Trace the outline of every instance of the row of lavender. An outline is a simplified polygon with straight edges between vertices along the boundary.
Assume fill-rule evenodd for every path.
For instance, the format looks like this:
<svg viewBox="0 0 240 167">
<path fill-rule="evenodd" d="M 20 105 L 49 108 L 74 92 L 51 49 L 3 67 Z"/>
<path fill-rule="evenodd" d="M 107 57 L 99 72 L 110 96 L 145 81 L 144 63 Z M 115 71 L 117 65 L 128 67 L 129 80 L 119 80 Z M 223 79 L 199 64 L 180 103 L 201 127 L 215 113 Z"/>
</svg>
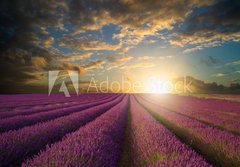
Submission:
<svg viewBox="0 0 240 167">
<path fill-rule="evenodd" d="M 45 166 L 100 166 L 98 167 L 107 166 L 116 166 L 120 156 L 124 130 L 124 126 L 126 121 L 128 101 L 128 96 L 126 96 L 121 103 L 118 104 L 99 117 L 99 118 L 83 127 L 71 134 L 67 135 L 62 141 L 49 146 L 46 150 L 42 152 L 38 155 L 22 164 L 23 167 L 28 166 L 33 166 L 31 167 L 40 166 L 38 167 Z"/>
<path fill-rule="evenodd" d="M 170 129 L 187 143 L 193 147 L 198 150 L 204 155 L 209 158 L 209 160 L 216 164 L 224 166 L 240 166 L 240 137 L 229 132 L 225 131 L 219 129 L 201 122 L 197 121 L 196 119 L 192 119 L 183 115 L 172 111 L 155 104 L 151 101 L 148 101 L 140 96 L 137 96 L 138 101 L 144 106 L 160 121 L 167 127 Z"/>
<path fill-rule="evenodd" d="M 239 115 L 240 113 L 240 108 L 239 103 L 238 101 L 234 101 L 218 99 L 210 99 L 200 98 L 192 96 L 188 96 L 172 95 L 165 95 L 167 94 L 160 95 L 153 97 L 153 96 L 149 94 L 142 94 L 148 98 L 153 99 L 158 99 L 162 101 L 163 102 L 169 102 L 173 101 L 175 102 L 174 105 L 183 105 L 183 103 L 185 107 L 190 106 L 193 108 L 198 109 L 204 110 L 208 111 L 208 109 L 218 111 L 218 112 L 232 115 Z"/>
<path fill-rule="evenodd" d="M 193 166 L 198 167 L 210 166 L 202 157 L 192 150 L 186 145 L 182 143 L 168 130 L 164 126 L 160 124 L 143 109 L 137 102 L 133 96 L 131 96 L 131 122 L 130 137 L 132 154 L 133 158 L 132 162 L 132 166 L 167 166 L 165 167 L 174 166 Z"/>
<path fill-rule="evenodd" d="M 0 119 L 0 132 L 5 132 L 11 130 L 16 130 L 24 127 L 27 126 L 33 125 L 39 122 L 47 121 L 53 119 L 63 116 L 65 116 L 81 110 L 85 109 L 102 104 L 112 100 L 115 98 L 117 98 L 116 94 L 115 96 L 113 96 L 113 97 L 101 100 L 85 103 L 78 104 L 74 106 L 72 106 L 61 108 L 54 109 L 46 112 L 45 111 L 41 111 L 30 115 L 18 115 L 14 117 L 4 119 Z"/>
<path fill-rule="evenodd" d="M 158 98 L 154 98 L 150 96 L 147 97 L 143 96 L 142 97 L 146 99 L 151 99 L 151 101 L 158 104 L 167 109 L 169 109 L 176 112 L 197 120 L 220 128 L 234 133 L 240 135 L 240 114 L 238 113 L 238 109 L 240 105 L 240 103 L 238 102 L 232 102 L 221 100 L 220 99 L 221 105 L 221 109 L 216 110 L 219 100 L 207 99 L 209 100 L 192 97 L 182 97 L 171 95 L 171 97 L 167 97 L 163 95 L 162 94 L 163 97 Z M 227 105 L 230 104 L 235 104 L 231 106 Z M 211 103 L 208 102 L 211 101 Z"/>
<path fill-rule="evenodd" d="M 123 147 L 124 131 L 126 122 L 128 102 L 128 96 L 123 99 L 123 101 L 112 108 L 92 122 L 72 133 L 67 135 L 63 140 L 47 147 L 46 150 L 41 152 L 23 163 L 21 167 L 46 166 L 114 166 L 118 166 L 121 159 L 121 147 Z M 210 166 L 202 157 L 181 142 L 169 131 L 163 126 L 156 121 L 137 103 L 133 96 L 131 96 L 130 110 L 131 114 L 131 118 L 130 131 L 126 140 L 130 139 L 131 145 L 131 158 L 129 166 L 195 166 L 197 167 Z"/>
<path fill-rule="evenodd" d="M 130 122 L 128 126 L 129 130 L 124 140 L 124 133 L 127 120 L 128 95 L 115 95 L 109 94 L 93 100 L 72 106 L 65 106 L 64 114 L 60 111 L 61 115 L 54 115 L 58 112 L 50 109 L 44 112 L 43 110 L 24 115 L 19 114 L 17 117 L 26 116 L 26 121 L 34 120 L 30 126 L 21 123 L 21 118 L 17 123 L 21 128 L 13 128 L 13 130 L 0 134 L 0 166 L 18 166 L 23 162 L 22 166 L 117 166 L 121 158 L 123 146 L 123 140 L 130 142 L 130 166 L 210 166 L 202 157 L 191 148 L 196 149 L 206 158 L 213 158 L 212 163 L 217 165 L 230 166 L 239 166 L 240 158 L 239 137 L 227 132 L 225 132 L 194 119 L 187 117 L 181 113 L 170 111 L 156 104 L 157 101 L 147 99 L 140 96 L 136 96 L 137 102 L 133 96 L 130 96 Z M 155 120 L 143 107 L 144 105 L 164 126 Z M 192 147 L 184 144 L 176 138 L 175 134 Z M 13 126 L 10 120 L 7 124 Z M 164 127 L 171 129 L 170 131 Z"/>
<path fill-rule="evenodd" d="M 30 115 L 35 113 L 44 112 L 60 108 L 72 107 L 76 105 L 87 103 L 104 99 L 106 99 L 114 95 L 109 94 L 105 94 L 107 95 L 103 96 L 99 94 L 92 97 L 93 96 L 87 96 L 86 94 L 78 97 L 78 99 L 76 99 L 69 101 L 61 102 L 61 100 L 55 99 L 56 103 L 52 104 L 44 105 L 34 105 L 34 107 L 27 108 L 8 111 L 2 112 L 0 112 L 0 119 L 4 119 L 12 117 L 19 115 Z M 17 107 L 20 108 L 21 106 L 21 105 Z M 67 97 L 66 101 L 68 99 Z"/>
<path fill-rule="evenodd" d="M 25 108 L 37 105 L 46 105 L 53 104 L 59 102 L 63 102 L 75 100 L 79 97 L 75 96 L 71 96 L 71 97 L 66 99 L 62 94 L 53 94 L 46 98 L 47 95 L 45 94 L 27 94 L 25 95 L 22 94 L 18 95 L 0 95 L 0 104 L 1 110 L 0 111 L 5 111 L 1 109 L 4 109 L 11 108 L 9 109 L 19 108 L 19 106 L 23 108 Z"/>
<path fill-rule="evenodd" d="M 30 95 L 0 95 L 0 113 L 3 112 L 21 111 L 23 110 L 30 109 L 34 109 L 40 107 L 45 107 L 62 104 L 63 103 L 70 103 L 75 101 L 79 101 L 79 97 L 84 97 L 87 99 L 95 99 L 95 98 L 108 96 L 110 94 L 82 94 L 78 96 L 76 95 L 72 95 L 71 97 L 67 98 L 65 97 L 61 94 L 54 94 L 47 97 L 46 96 L 48 95 L 44 94 L 32 94 Z"/>
<path fill-rule="evenodd" d="M 93 120 L 111 108 L 116 105 L 123 99 L 123 95 L 115 97 L 96 105 L 84 110 L 79 110 L 69 115 L 60 117 L 59 118 L 48 121 L 31 126 L 28 126 L 24 128 L 17 130 L 10 131 L 0 134 L 0 158 L 1 166 L 18 166 L 22 162 L 28 157 L 38 152 L 39 150 L 44 149 L 47 144 L 53 143 L 59 140 L 67 134 L 76 130 L 80 127 Z"/>
</svg>

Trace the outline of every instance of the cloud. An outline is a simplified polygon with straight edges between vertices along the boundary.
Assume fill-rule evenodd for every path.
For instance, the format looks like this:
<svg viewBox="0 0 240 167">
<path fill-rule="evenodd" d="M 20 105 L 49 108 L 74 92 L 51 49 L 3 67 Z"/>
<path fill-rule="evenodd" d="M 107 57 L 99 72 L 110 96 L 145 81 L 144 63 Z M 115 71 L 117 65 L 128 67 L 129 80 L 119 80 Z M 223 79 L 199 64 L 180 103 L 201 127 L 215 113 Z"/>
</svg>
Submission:
<svg viewBox="0 0 240 167">
<path fill-rule="evenodd" d="M 108 68 L 107 66 L 106 70 L 110 70 L 119 68 L 123 66 L 127 63 L 131 61 L 133 58 L 132 56 L 126 55 L 120 56 L 116 55 L 112 55 L 106 58 L 106 59 L 108 63 Z"/>
<path fill-rule="evenodd" d="M 138 57 L 138 61 L 142 61 L 153 60 L 163 60 L 172 58 L 172 56 L 140 56 L 142 57 Z"/>
<path fill-rule="evenodd" d="M 188 53 L 198 51 L 203 49 L 204 48 L 200 45 L 190 48 L 188 48 L 184 50 L 184 53 Z M 179 46 L 183 47 L 185 45 L 182 44 Z"/>
<path fill-rule="evenodd" d="M 82 53 L 77 53 L 69 54 L 66 56 L 58 58 L 58 60 L 64 62 L 69 61 L 84 60 L 91 57 L 93 53 L 89 52 L 86 52 Z"/>
<path fill-rule="evenodd" d="M 227 75 L 226 73 L 222 73 L 220 72 L 212 75 L 215 77 L 223 77 Z"/>
<path fill-rule="evenodd" d="M 156 35 L 158 31 L 166 29 L 172 29 L 175 23 L 183 21 L 186 16 L 190 13 L 193 5 L 199 6 L 208 5 L 214 1 L 187 0 L 179 1 L 172 1 L 164 2 L 152 0 L 146 1 L 141 1 L 133 0 L 129 1 L 125 0 L 101 1 L 101 2 L 96 0 L 90 1 L 84 3 L 80 1 L 74 0 L 68 3 L 69 11 L 69 21 L 75 25 L 75 30 L 73 35 L 86 32 L 88 30 L 99 30 L 104 26 L 110 24 L 114 24 L 120 26 L 120 33 L 115 34 L 113 38 L 121 40 L 124 43 L 130 45 L 135 45 L 142 41 L 146 36 Z"/>
<path fill-rule="evenodd" d="M 44 67 L 47 63 L 44 57 L 34 57 L 32 58 L 31 59 L 31 64 L 36 67 Z"/>
<path fill-rule="evenodd" d="M 120 69 L 126 69 L 143 68 L 150 68 L 155 66 L 155 65 L 154 61 L 159 60 L 163 60 L 168 59 L 173 57 L 171 56 L 162 56 L 158 57 L 150 56 L 142 56 L 134 59 L 134 57 L 127 55 L 122 56 L 118 56 L 114 55 L 115 56 L 109 56 L 107 59 L 108 62 L 110 62 L 109 66 L 105 69 L 109 70 L 117 68 Z"/>
<path fill-rule="evenodd" d="M 240 78 L 236 78 L 231 81 L 232 82 L 239 82 L 240 84 Z"/>
<path fill-rule="evenodd" d="M 104 60 L 97 60 L 86 64 L 82 64 L 71 62 L 63 62 L 58 64 L 54 67 L 52 68 L 55 70 L 66 70 L 64 71 L 69 70 L 77 71 L 81 74 L 84 74 L 87 70 L 91 70 L 97 68 L 102 68 L 100 67 L 106 63 L 106 61 Z"/>
<path fill-rule="evenodd" d="M 48 35 L 50 33 L 46 30 L 48 29 L 44 26 L 39 26 L 39 32 L 37 32 L 41 35 Z"/>
<path fill-rule="evenodd" d="M 182 27 L 179 30 L 179 32 L 174 34 L 173 39 L 169 40 L 170 44 L 180 46 L 182 47 L 188 45 L 192 45 L 192 48 L 185 49 L 185 52 L 189 52 L 204 49 L 202 48 L 209 47 L 218 46 L 227 41 L 240 41 L 240 30 L 239 32 L 240 25 L 240 19 L 239 21 L 240 13 L 240 3 L 236 0 L 222 0 L 224 1 L 219 1 L 209 6 L 195 9 L 194 12 L 190 13 L 184 22 Z"/>
<path fill-rule="evenodd" d="M 149 68 L 153 66 L 155 62 L 141 62 L 147 60 L 152 61 L 156 59 L 144 57 L 139 61 L 128 55 L 128 51 L 148 37 L 153 36 L 162 40 L 169 40 L 172 45 L 183 46 L 186 52 L 197 50 L 211 46 L 216 46 L 226 41 L 239 41 L 240 36 L 239 29 L 239 4 L 234 1 L 221 1 L 217 2 L 206 0 L 186 0 L 178 1 L 172 0 L 163 2 L 154 0 L 143 1 L 133 0 L 117 0 L 107 1 L 91 0 L 87 1 L 71 0 L 45 1 L 40 0 L 30 1 L 14 1 L 2 0 L 0 3 L 0 12 L 1 22 L 0 29 L 1 33 L 0 44 L 0 51 L 1 71 L 6 71 L 1 77 L 2 85 L 16 85 L 19 89 L 23 89 L 26 82 L 35 80 L 39 81 L 38 75 L 44 78 L 44 73 L 49 70 L 78 70 L 82 73 L 85 70 L 89 70 L 99 68 L 106 65 L 108 69 L 117 68 L 136 68 Z M 99 52 L 105 51 L 116 56 L 102 60 L 88 61 L 88 64 L 81 64 L 75 63 L 72 61 L 89 59 L 91 55 L 88 51 Z M 105 40 L 102 33 L 104 26 L 112 25 L 116 26 L 118 30 L 113 32 L 111 40 Z M 170 35 L 174 31 L 180 30 L 174 35 L 165 37 L 161 30 L 169 30 Z M 77 52 L 79 51 L 83 52 L 78 54 L 69 54 L 69 52 Z M 186 44 L 191 46 L 185 48 Z M 158 59 L 166 59 L 162 57 Z"/>
<path fill-rule="evenodd" d="M 107 56 L 107 60 L 111 63 L 116 63 L 128 61 L 132 60 L 134 58 L 132 56 L 126 55 L 120 56 L 116 55 L 112 55 L 108 57 Z"/>
<path fill-rule="evenodd" d="M 96 40 L 85 37 L 80 37 L 78 38 L 73 36 L 69 36 L 65 35 L 64 37 L 59 40 L 59 43 L 61 47 L 65 47 L 78 50 L 98 51 L 101 50 L 116 50 L 121 48 L 122 46 L 121 42 L 115 45 L 112 45 L 99 40 Z"/>
<path fill-rule="evenodd" d="M 151 60 L 155 58 L 154 57 L 148 56 L 142 56 L 137 59 L 141 61 L 147 60 Z"/>
<path fill-rule="evenodd" d="M 154 67 L 156 65 L 154 63 L 150 63 L 146 62 L 147 63 L 141 62 L 143 63 L 133 63 L 129 65 L 123 66 L 119 69 L 129 69 L 127 70 L 138 68 L 144 68 L 142 69 Z"/>
<path fill-rule="evenodd" d="M 147 36 L 151 36 L 155 35 L 158 31 L 166 29 L 170 30 L 173 29 L 173 25 L 184 20 L 184 19 L 191 11 L 191 7 L 194 3 L 197 6 L 207 5 L 211 3 L 211 1 L 202 1 L 201 5 L 198 1 L 169 1 L 163 4 L 161 1 L 141 1 L 141 2 L 132 0 L 134 1 L 123 1 L 123 6 L 126 6 L 130 10 L 125 11 L 126 16 L 131 16 L 131 18 L 127 17 L 120 18 L 121 23 L 119 23 L 121 26 L 121 33 L 114 35 L 114 38 L 121 39 L 126 43 L 131 45 L 137 44 L 143 40 Z"/>
<path fill-rule="evenodd" d="M 179 40 L 169 40 L 169 43 L 172 45 L 174 45 L 182 47 L 184 46 L 184 42 L 183 42 Z M 177 34 L 174 35 L 177 36 Z"/>
<path fill-rule="evenodd" d="M 216 57 L 210 56 L 203 56 L 205 57 L 201 57 L 200 61 L 201 63 L 207 65 L 205 66 L 209 66 L 216 65 L 218 63 L 218 59 L 214 58 Z"/>
<path fill-rule="evenodd" d="M 54 42 L 54 38 L 52 37 L 47 37 L 49 38 L 45 38 L 42 42 L 42 44 L 47 46 L 53 43 Z"/>
<path fill-rule="evenodd" d="M 237 61 L 230 62 L 225 64 L 225 66 L 231 66 L 240 65 L 240 60 L 235 60 Z"/>
<path fill-rule="evenodd" d="M 87 70 L 88 70 L 101 67 L 104 63 L 105 65 L 105 61 L 103 60 L 97 60 L 97 61 L 89 63 L 90 64 L 83 65 L 83 68 Z"/>
<path fill-rule="evenodd" d="M 61 70 L 66 70 L 64 71 L 68 70 L 79 71 L 80 74 L 83 74 L 84 72 L 84 66 L 83 68 L 80 64 L 74 63 L 70 63 L 67 62 L 60 64 L 54 69 Z"/>
</svg>

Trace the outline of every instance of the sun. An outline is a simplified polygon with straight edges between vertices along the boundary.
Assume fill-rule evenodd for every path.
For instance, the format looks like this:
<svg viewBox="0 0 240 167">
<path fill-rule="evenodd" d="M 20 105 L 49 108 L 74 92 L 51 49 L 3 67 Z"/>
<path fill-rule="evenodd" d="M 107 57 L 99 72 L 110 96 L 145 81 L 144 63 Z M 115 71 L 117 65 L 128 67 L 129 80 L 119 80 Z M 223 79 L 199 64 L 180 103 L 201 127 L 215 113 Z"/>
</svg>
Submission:
<svg viewBox="0 0 240 167">
<path fill-rule="evenodd" d="M 145 92 L 150 93 L 161 94 L 170 93 L 172 88 L 172 83 L 169 78 L 165 77 L 152 77 L 148 78 L 146 83 L 145 86 Z"/>
</svg>

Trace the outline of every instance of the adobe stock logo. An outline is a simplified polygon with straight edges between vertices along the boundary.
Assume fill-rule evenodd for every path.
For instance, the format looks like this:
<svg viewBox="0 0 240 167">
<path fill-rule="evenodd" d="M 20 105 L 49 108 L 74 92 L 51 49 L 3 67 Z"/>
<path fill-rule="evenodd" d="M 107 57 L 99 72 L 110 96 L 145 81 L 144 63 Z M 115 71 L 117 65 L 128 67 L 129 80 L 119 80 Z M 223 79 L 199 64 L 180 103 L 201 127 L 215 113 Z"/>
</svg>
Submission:
<svg viewBox="0 0 240 167">
<path fill-rule="evenodd" d="M 63 92 L 65 96 L 66 97 L 70 97 L 70 94 L 66 83 L 71 82 L 72 82 L 73 88 L 75 89 L 77 96 L 79 93 L 79 87 L 78 83 L 79 79 L 79 72 L 77 71 L 65 71 L 69 75 L 64 75 L 64 77 L 60 76 L 60 71 L 49 71 L 48 74 L 48 95 L 49 97 L 51 93 L 53 88 L 56 83 L 56 81 L 60 78 L 61 78 L 61 82 L 60 85 L 59 92 Z"/>
</svg>

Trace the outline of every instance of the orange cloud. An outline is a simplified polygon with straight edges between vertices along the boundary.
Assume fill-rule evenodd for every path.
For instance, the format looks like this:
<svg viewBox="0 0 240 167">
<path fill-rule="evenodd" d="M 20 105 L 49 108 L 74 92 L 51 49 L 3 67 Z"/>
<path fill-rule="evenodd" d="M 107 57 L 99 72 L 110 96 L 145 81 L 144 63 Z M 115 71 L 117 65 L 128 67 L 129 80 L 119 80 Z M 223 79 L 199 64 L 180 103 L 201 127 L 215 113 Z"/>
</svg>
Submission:
<svg viewBox="0 0 240 167">
<path fill-rule="evenodd" d="M 85 53 L 78 53 L 70 54 L 66 56 L 62 57 L 61 56 L 58 60 L 63 62 L 66 61 L 70 61 L 83 60 L 88 58 L 92 56 L 92 53 L 88 52 L 83 52 Z"/>
<path fill-rule="evenodd" d="M 45 38 L 42 42 L 42 44 L 46 46 L 52 44 L 54 42 L 54 38 L 52 37 L 47 37 L 49 38 Z"/>
<path fill-rule="evenodd" d="M 36 67 L 44 67 L 46 64 L 47 63 L 44 57 L 32 57 L 31 60 L 31 64 Z"/>
</svg>

